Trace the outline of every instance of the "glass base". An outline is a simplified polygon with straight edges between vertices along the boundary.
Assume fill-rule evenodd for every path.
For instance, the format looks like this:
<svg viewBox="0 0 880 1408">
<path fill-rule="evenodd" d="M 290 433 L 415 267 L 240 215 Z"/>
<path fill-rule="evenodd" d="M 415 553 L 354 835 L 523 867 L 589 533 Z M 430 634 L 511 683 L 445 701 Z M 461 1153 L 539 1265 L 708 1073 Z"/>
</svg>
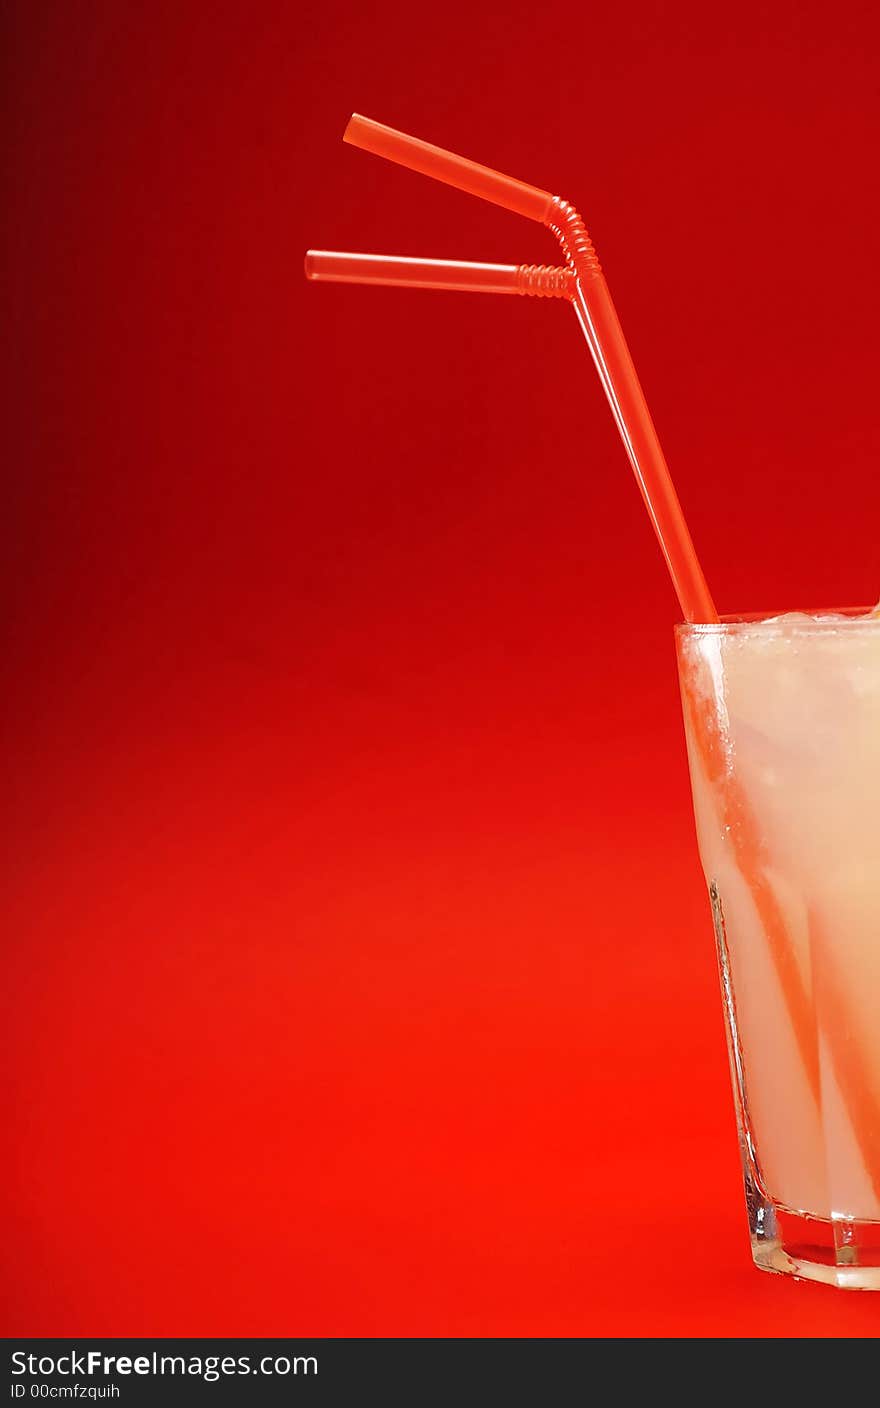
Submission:
<svg viewBox="0 0 880 1408">
<path fill-rule="evenodd" d="M 820 1282 L 843 1289 L 880 1291 L 880 1223 L 841 1218 L 837 1219 L 815 1218 L 762 1200 L 758 1207 L 750 1206 L 750 1227 L 753 1259 L 757 1268 L 777 1274 L 787 1274 L 799 1279 Z"/>
</svg>

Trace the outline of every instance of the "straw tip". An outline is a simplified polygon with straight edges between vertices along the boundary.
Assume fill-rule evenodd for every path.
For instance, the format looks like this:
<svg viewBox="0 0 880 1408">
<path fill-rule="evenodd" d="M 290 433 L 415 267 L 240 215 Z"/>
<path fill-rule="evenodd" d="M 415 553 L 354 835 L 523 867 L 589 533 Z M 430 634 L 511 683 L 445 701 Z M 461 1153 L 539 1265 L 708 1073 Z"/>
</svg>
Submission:
<svg viewBox="0 0 880 1408">
<path fill-rule="evenodd" d="M 355 135 L 360 127 L 368 120 L 361 115 L 355 112 L 350 115 L 343 133 L 342 141 L 348 143 L 355 143 Z"/>
<path fill-rule="evenodd" d="M 315 280 L 317 276 L 315 269 L 315 250 L 309 250 L 305 252 L 304 261 L 304 273 L 307 280 Z"/>
</svg>

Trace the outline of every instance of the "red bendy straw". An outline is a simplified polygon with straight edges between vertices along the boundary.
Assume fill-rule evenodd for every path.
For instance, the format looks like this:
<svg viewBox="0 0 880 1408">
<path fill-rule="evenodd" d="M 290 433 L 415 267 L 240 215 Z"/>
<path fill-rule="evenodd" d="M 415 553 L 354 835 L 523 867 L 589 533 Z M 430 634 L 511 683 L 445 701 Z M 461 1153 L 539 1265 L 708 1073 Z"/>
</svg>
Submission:
<svg viewBox="0 0 880 1408">
<path fill-rule="evenodd" d="M 690 622 L 714 622 L 718 620 L 629 351 L 604 277 L 586 228 L 574 207 L 557 196 L 356 114 L 352 115 L 343 138 L 347 142 L 543 224 L 557 236 L 574 281 L 571 298 L 664 555 L 685 619 Z M 401 260 L 386 261 L 387 282 L 408 282 L 426 287 L 419 279 L 399 278 Z M 334 258 L 369 260 L 370 256 L 330 256 Z M 485 286 L 482 291 L 513 291 Z M 422 268 L 435 261 L 416 261 Z"/>
<path fill-rule="evenodd" d="M 499 293 L 561 298 L 571 301 L 575 298 L 576 278 L 569 268 L 538 265 L 509 265 L 329 251 L 309 250 L 305 257 L 305 276 L 312 281 L 353 283 L 489 293 Z"/>
<path fill-rule="evenodd" d="M 343 141 L 541 223 L 547 224 L 554 200 L 552 194 L 357 114 L 352 114 L 343 136 Z"/>
</svg>

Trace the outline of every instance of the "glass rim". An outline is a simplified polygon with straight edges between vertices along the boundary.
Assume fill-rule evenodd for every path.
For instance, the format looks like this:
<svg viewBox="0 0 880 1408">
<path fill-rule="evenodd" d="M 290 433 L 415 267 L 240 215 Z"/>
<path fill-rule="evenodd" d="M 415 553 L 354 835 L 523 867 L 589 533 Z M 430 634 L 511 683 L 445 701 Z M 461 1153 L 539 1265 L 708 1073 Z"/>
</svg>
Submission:
<svg viewBox="0 0 880 1408">
<path fill-rule="evenodd" d="M 772 629 L 780 626 L 782 619 L 797 614 L 797 621 L 787 620 L 786 625 L 789 630 L 809 632 L 820 632 L 837 629 L 869 626 L 873 629 L 880 627 L 880 614 L 875 606 L 840 607 L 791 611 L 758 612 L 722 615 L 717 623 L 677 622 L 674 628 L 676 635 L 694 636 L 745 634 L 757 628 L 768 627 Z"/>
</svg>

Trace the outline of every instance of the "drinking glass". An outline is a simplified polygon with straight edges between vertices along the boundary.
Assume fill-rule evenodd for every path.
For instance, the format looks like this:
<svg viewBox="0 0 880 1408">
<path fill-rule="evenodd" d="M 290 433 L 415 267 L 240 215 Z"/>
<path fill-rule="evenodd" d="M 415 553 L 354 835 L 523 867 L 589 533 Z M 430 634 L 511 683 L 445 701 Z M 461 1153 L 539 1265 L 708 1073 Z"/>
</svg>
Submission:
<svg viewBox="0 0 880 1408">
<path fill-rule="evenodd" d="M 759 1267 L 849 1288 L 880 1289 L 880 677 L 880 617 L 851 612 L 724 620 L 719 624 L 677 626 L 676 645 L 699 850 L 711 902 L 753 1258 Z"/>
</svg>

